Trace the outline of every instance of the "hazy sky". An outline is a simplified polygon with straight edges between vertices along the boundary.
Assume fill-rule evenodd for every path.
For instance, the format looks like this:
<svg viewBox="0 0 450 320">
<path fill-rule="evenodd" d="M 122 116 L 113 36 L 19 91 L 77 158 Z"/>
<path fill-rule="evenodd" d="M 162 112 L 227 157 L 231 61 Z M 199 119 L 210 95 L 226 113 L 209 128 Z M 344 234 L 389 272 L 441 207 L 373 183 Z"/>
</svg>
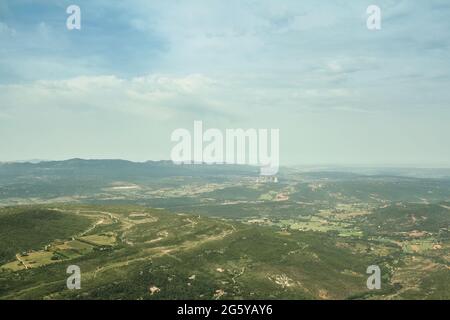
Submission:
<svg viewBox="0 0 450 320">
<path fill-rule="evenodd" d="M 1 0 L 0 8 L 0 160 L 87 158 L 121 158 L 133 160 L 168 159 L 173 145 L 169 135 L 177 128 L 192 129 L 194 120 L 203 120 L 204 127 L 231 128 L 279 128 L 281 144 L 280 164 L 342 164 L 450 166 L 450 1 L 386 1 L 217 0 L 101 1 L 15 1 Z M 366 28 L 366 9 L 373 3 L 382 9 L 382 30 L 372 32 Z M 66 29 L 67 8 L 71 3 L 81 7 L 81 30 Z"/>
</svg>

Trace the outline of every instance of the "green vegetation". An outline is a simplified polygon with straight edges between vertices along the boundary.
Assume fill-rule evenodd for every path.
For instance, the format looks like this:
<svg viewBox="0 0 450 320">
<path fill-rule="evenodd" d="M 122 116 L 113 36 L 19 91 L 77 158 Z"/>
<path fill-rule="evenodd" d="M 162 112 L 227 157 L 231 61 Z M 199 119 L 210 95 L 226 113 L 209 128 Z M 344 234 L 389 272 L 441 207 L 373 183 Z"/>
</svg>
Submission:
<svg viewBox="0 0 450 320">
<path fill-rule="evenodd" d="M 0 263 L 3 263 L 12 258 L 19 252 L 40 249 L 55 239 L 66 239 L 79 232 L 87 228 L 93 222 L 88 218 L 68 213 L 64 213 L 49 209 L 45 209 L 40 207 L 24 207 L 22 208 L 5 208 L 0 211 Z"/>
<path fill-rule="evenodd" d="M 293 170 L 280 175 L 278 183 L 261 181 L 247 168 L 238 170 L 227 166 L 218 171 L 210 167 L 172 167 L 166 162 L 139 164 L 111 161 L 95 162 L 73 160 L 59 163 L 0 165 L 0 256 L 0 299 L 450 299 L 450 230 L 450 184 L 448 179 L 422 179 L 398 176 L 368 176 L 334 172 L 304 173 Z M 82 273 L 82 289 L 73 291 L 66 289 L 66 267 L 73 264 L 80 266 Z M 371 265 L 379 265 L 382 272 L 382 289 L 371 291 L 366 288 L 366 268 Z"/>
</svg>

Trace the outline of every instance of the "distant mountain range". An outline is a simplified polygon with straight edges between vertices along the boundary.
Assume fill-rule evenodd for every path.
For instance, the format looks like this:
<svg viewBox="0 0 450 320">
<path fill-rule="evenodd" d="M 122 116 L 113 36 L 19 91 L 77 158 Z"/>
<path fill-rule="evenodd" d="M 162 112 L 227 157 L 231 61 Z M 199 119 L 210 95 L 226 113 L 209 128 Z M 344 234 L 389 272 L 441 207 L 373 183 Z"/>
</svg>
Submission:
<svg viewBox="0 0 450 320">
<path fill-rule="evenodd" d="M 76 158 L 68 160 L 56 161 L 35 160 L 11 162 L 0 162 L 0 182 L 21 177 L 34 176 L 81 178 L 87 178 L 100 177 L 104 179 L 118 180 L 123 179 L 135 179 L 153 177 L 157 178 L 179 176 L 194 176 L 203 177 L 224 175 L 229 176 L 255 176 L 259 174 L 259 168 L 255 166 L 243 165 L 233 165 L 229 164 L 223 165 L 193 164 L 178 165 L 169 160 L 139 162 L 117 159 L 83 159 Z M 279 175 L 288 175 L 292 172 L 301 173 L 306 176 L 313 175 L 313 176 L 322 175 L 329 177 L 345 178 L 359 176 L 390 176 L 424 178 L 450 178 L 450 168 L 392 168 L 384 167 L 380 168 L 364 167 L 283 167 Z"/>
<path fill-rule="evenodd" d="M 256 175 L 260 172 L 258 167 L 239 165 L 177 165 L 170 161 L 159 161 L 133 162 L 125 160 L 95 160 L 71 159 L 62 161 L 47 161 L 35 163 L 27 162 L 0 163 L 0 181 L 8 181 L 28 177 L 36 177 L 71 178 L 76 179 L 96 177 L 109 180 L 134 179 L 153 177 L 195 176 L 240 175 Z"/>
</svg>

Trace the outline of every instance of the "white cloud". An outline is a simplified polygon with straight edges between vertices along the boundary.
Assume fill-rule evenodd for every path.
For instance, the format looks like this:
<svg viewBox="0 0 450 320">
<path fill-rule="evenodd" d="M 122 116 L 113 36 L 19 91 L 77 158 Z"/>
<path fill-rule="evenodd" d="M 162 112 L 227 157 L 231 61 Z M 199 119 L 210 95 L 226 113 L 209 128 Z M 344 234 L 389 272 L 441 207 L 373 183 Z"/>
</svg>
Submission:
<svg viewBox="0 0 450 320">
<path fill-rule="evenodd" d="M 50 108 L 68 109 L 82 112 L 91 109 L 145 115 L 162 119 L 172 118 L 178 112 L 189 112 L 182 105 L 195 103 L 210 92 L 215 85 L 214 81 L 204 76 L 198 74 L 186 75 L 188 76 L 179 77 L 168 75 L 153 75 L 128 79 L 124 79 L 113 76 L 82 76 L 64 80 L 53 81 L 41 80 L 25 84 L 0 85 L 0 97 L 2 101 L 2 108 L 12 112 Z"/>
<path fill-rule="evenodd" d="M 360 94 L 357 89 L 336 86 L 331 88 L 319 84 L 327 77 L 319 74 L 315 79 L 305 78 L 300 74 L 288 79 L 276 79 L 272 75 L 260 76 L 247 74 L 213 78 L 200 74 L 177 75 L 169 74 L 151 74 L 144 76 L 128 78 L 120 78 L 114 75 L 94 76 L 82 76 L 61 80 L 42 80 L 21 84 L 0 85 L 0 98 L 2 102 L 0 110 L 19 117 L 27 117 L 38 110 L 50 114 L 60 111 L 75 113 L 112 114 L 141 117 L 164 121 L 178 121 L 178 119 L 213 119 L 217 124 L 231 121 L 245 126 L 257 119 L 269 119 L 273 116 L 281 117 L 301 113 L 302 110 L 320 112 L 341 105 L 350 105 L 357 110 Z"/>
</svg>

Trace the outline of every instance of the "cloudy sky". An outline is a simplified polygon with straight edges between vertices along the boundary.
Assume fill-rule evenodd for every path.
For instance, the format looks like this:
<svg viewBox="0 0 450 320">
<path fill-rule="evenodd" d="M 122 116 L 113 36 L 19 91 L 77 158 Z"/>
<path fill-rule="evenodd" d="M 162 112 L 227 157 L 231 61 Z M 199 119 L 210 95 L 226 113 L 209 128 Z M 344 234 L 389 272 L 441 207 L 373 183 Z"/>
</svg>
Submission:
<svg viewBox="0 0 450 320">
<path fill-rule="evenodd" d="M 450 167 L 450 1 L 376 0 L 369 1 L 253 0 L 63 1 L 41 1 L 1 0 L 0 7 L 0 161 L 35 159 L 98 158 L 120 158 L 141 161 L 151 159 L 168 159 L 173 145 L 169 135 L 177 128 L 192 129 L 194 120 L 202 120 L 206 128 L 280 128 L 281 164 L 323 164 L 419 166 Z M 373 3 L 382 9 L 382 30 L 368 31 L 366 9 Z M 81 30 L 68 30 L 66 7 L 76 3 L 81 9 Z"/>
</svg>

